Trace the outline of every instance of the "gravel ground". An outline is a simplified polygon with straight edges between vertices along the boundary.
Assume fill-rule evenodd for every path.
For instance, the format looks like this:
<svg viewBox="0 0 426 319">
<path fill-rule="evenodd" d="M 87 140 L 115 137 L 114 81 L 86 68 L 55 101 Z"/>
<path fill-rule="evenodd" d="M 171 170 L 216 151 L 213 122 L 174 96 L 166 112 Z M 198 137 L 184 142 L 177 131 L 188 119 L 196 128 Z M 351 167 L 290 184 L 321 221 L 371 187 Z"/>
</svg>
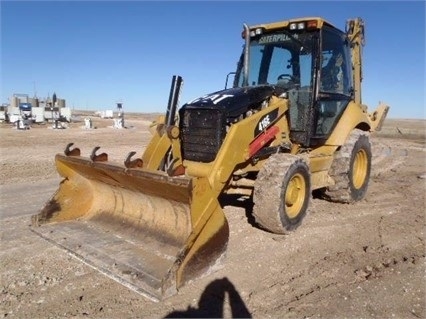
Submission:
<svg viewBox="0 0 426 319">
<path fill-rule="evenodd" d="M 3 123 L 0 127 L 1 168 L 0 172 L 1 210 L 1 275 L 0 316 L 11 318 L 131 318 L 198 317 L 311 318 L 426 318 L 425 267 L 425 121 L 403 120 L 387 120 L 382 132 L 372 136 L 374 157 L 372 177 L 366 198 L 354 204 L 337 204 L 314 198 L 302 225 L 295 231 L 287 235 L 278 235 L 266 232 L 253 225 L 248 215 L 250 203 L 231 200 L 222 204 L 230 226 L 230 239 L 226 256 L 217 271 L 183 287 L 178 294 L 160 303 L 152 302 L 103 275 L 31 232 L 29 227 L 31 215 L 37 213 L 57 187 L 59 180 L 53 160 L 55 154 L 63 151 L 68 142 L 74 142 L 87 156 L 97 144 L 110 155 L 110 159 L 122 162 L 129 151 L 142 152 L 150 138 L 148 127 L 154 116 L 149 114 L 125 118 L 127 129 L 112 129 L 112 120 L 93 119 L 97 129 L 85 130 L 81 121 L 64 130 L 53 130 L 47 125 L 20 132 Z"/>
</svg>

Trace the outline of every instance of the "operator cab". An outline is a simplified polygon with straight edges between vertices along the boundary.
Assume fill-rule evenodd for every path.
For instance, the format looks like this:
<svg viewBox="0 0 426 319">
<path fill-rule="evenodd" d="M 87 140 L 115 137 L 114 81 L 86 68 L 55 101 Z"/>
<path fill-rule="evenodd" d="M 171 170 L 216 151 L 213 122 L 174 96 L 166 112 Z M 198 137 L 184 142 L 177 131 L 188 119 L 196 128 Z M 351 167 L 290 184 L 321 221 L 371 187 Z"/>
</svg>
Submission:
<svg viewBox="0 0 426 319">
<path fill-rule="evenodd" d="M 239 62 L 234 82 L 234 87 L 269 85 L 274 86 L 276 94 L 287 97 L 289 101 L 289 115 L 292 140 L 305 146 L 309 146 L 321 143 L 329 136 L 343 111 L 353 97 L 352 70 L 349 42 L 346 34 L 318 17 L 306 20 L 293 20 L 281 23 L 251 27 L 246 38 L 246 46 Z M 245 51 L 248 56 L 248 65 L 244 67 L 244 57 Z"/>
</svg>

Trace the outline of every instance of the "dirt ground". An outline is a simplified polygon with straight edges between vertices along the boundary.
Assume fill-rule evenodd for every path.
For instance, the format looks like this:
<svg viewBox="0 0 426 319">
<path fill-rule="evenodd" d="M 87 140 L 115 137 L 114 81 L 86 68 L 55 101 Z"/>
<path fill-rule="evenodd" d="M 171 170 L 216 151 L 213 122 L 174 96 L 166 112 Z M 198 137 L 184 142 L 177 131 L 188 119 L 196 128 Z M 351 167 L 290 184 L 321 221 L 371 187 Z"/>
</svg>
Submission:
<svg viewBox="0 0 426 319">
<path fill-rule="evenodd" d="M 123 318 L 208 317 L 295 318 L 426 318 L 425 241 L 425 185 L 426 179 L 425 144 L 426 120 L 386 120 L 383 130 L 372 137 L 374 155 L 372 176 L 366 198 L 352 205 L 332 203 L 313 197 L 308 214 L 301 226 L 289 235 L 277 235 L 263 231 L 251 223 L 249 203 L 232 200 L 222 202 L 230 227 L 230 239 L 226 256 L 217 271 L 181 288 L 178 294 L 160 303 L 153 302 L 130 290 L 70 256 L 64 251 L 31 232 L 29 228 L 31 215 L 37 213 L 57 187 L 59 179 L 54 166 L 54 154 L 62 152 L 68 142 L 74 142 L 86 156 L 97 144 L 113 158 L 121 162 L 130 151 L 142 152 L 151 136 L 147 129 L 154 115 L 126 115 L 126 129 L 113 129 L 113 120 L 93 118 L 96 129 L 84 130 L 83 115 L 66 130 L 53 130 L 50 125 L 34 126 L 27 131 L 16 130 L 5 124 L 0 124 L 0 169 L 1 273 L 0 316 L 12 318 Z"/>
</svg>

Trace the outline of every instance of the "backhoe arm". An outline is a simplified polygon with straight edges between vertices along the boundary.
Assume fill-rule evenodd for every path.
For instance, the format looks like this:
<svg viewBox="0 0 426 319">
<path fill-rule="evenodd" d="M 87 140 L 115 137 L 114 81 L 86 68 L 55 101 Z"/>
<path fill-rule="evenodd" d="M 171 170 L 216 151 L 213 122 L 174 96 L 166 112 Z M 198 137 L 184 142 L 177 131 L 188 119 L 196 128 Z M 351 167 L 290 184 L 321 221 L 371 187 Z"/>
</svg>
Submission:
<svg viewBox="0 0 426 319">
<path fill-rule="evenodd" d="M 346 28 L 346 32 L 350 41 L 352 66 L 353 70 L 354 99 L 355 103 L 362 104 L 361 93 L 362 71 L 362 48 L 365 44 L 364 29 L 364 21 L 360 18 L 355 18 L 347 21 Z"/>
</svg>

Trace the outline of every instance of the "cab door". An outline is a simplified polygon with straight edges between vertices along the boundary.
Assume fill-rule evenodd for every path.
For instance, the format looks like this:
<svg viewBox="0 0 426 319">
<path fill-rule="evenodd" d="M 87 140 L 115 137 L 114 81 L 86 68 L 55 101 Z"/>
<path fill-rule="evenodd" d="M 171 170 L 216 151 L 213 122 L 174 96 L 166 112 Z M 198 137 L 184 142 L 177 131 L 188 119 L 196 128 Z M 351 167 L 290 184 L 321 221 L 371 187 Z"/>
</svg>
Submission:
<svg viewBox="0 0 426 319">
<path fill-rule="evenodd" d="M 315 98 L 314 107 L 315 119 L 311 144 L 319 140 L 325 140 L 330 135 L 344 110 L 352 99 L 353 95 L 352 72 L 350 50 L 346 34 L 340 31 L 330 27 L 324 27 L 321 31 L 321 48 L 319 56 L 319 62 L 317 88 L 317 93 Z"/>
<path fill-rule="evenodd" d="M 318 56 L 319 38 L 318 33 L 310 35 L 310 46 L 304 46 L 299 52 L 297 64 L 300 82 L 297 88 L 292 89 L 287 92 L 290 105 L 289 111 L 290 131 L 290 137 L 293 142 L 306 146 L 310 146 L 310 140 L 314 132 L 314 123 L 316 119 L 313 106 L 315 102 L 316 96 L 315 88 L 317 80 L 316 73 L 318 62 L 316 57 Z"/>
</svg>

